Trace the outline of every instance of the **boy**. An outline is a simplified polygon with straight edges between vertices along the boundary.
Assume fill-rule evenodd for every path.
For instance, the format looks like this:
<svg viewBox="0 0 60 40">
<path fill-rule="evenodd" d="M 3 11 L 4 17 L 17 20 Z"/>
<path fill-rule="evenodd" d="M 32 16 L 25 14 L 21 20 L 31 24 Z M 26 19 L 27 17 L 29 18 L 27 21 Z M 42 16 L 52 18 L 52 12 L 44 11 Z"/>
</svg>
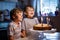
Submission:
<svg viewBox="0 0 60 40">
<path fill-rule="evenodd" d="M 15 8 L 16 9 L 12 9 L 10 13 L 10 17 L 12 21 L 11 23 L 10 21 L 9 28 L 9 36 L 10 40 L 20 40 L 20 36 L 21 36 L 25 37 L 25 33 L 24 28 L 21 27 L 21 22 L 23 17 L 23 13 L 21 9 Z M 21 31 L 22 28 L 22 33 Z"/>
<path fill-rule="evenodd" d="M 37 18 L 35 17 L 34 16 L 34 8 L 32 6 L 28 5 L 25 7 L 25 12 L 26 18 L 23 19 L 22 23 L 22 27 L 25 27 L 27 35 L 28 36 L 32 33 L 28 30 L 32 28 L 33 28 L 34 25 L 39 23 Z"/>
</svg>

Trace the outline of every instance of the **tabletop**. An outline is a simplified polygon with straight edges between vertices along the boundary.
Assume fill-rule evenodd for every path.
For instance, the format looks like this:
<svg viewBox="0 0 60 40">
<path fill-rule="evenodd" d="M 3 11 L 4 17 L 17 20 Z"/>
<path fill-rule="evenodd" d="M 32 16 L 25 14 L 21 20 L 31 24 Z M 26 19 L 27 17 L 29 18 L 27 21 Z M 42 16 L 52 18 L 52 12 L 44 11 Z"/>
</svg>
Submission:
<svg viewBox="0 0 60 40">
<path fill-rule="evenodd" d="M 49 32 L 49 31 L 43 32 L 43 34 L 40 34 L 42 32 L 38 31 L 37 33 L 36 31 L 32 31 L 32 29 L 30 29 L 32 34 L 32 35 L 30 35 L 29 37 L 27 37 L 25 39 L 27 38 L 27 40 L 60 40 L 60 32 L 56 32 L 56 30 L 55 31 L 54 30 Z M 39 36 L 41 36 L 40 38 Z M 53 32 L 54 31 L 54 32 Z M 24 39 L 24 38 L 23 39 Z"/>
</svg>

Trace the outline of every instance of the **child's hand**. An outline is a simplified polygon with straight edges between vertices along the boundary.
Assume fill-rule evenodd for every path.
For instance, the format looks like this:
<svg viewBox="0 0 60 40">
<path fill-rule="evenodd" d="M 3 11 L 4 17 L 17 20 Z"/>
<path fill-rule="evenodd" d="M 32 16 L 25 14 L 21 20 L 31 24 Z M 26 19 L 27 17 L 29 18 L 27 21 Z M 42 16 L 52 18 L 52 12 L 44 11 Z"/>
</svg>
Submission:
<svg viewBox="0 0 60 40">
<path fill-rule="evenodd" d="M 26 37 L 26 35 L 25 31 L 23 31 L 22 30 L 21 35 L 22 38 Z"/>
</svg>

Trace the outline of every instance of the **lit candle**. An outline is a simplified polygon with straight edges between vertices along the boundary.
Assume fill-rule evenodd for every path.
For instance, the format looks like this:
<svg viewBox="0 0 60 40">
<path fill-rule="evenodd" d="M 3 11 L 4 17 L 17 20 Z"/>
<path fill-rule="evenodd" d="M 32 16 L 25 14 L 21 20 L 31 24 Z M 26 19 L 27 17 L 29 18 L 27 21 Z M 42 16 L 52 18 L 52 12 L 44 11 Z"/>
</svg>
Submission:
<svg viewBox="0 0 60 40">
<path fill-rule="evenodd" d="M 50 20 L 51 19 L 47 17 L 46 19 L 47 21 L 48 26 L 49 24 Z"/>
<path fill-rule="evenodd" d="M 43 22 L 43 17 L 41 15 L 41 22 Z"/>
<path fill-rule="evenodd" d="M 41 15 L 41 25 L 43 28 L 43 17 Z"/>
</svg>

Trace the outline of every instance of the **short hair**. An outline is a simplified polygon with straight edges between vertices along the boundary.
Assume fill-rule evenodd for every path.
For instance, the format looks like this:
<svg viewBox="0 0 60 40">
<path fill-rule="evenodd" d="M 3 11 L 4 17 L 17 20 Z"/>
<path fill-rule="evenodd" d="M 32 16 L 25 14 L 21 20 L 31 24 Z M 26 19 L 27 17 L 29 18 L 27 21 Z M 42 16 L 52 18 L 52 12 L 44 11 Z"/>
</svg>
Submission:
<svg viewBox="0 0 60 40">
<path fill-rule="evenodd" d="M 33 7 L 33 6 L 30 5 L 26 5 L 24 9 L 24 11 L 25 13 L 28 7 L 35 9 Z"/>
<path fill-rule="evenodd" d="M 23 11 L 19 8 L 15 8 L 11 10 L 10 13 L 10 19 L 13 20 L 14 20 L 13 17 L 14 15 L 15 17 L 16 13 L 21 12 Z"/>
</svg>

